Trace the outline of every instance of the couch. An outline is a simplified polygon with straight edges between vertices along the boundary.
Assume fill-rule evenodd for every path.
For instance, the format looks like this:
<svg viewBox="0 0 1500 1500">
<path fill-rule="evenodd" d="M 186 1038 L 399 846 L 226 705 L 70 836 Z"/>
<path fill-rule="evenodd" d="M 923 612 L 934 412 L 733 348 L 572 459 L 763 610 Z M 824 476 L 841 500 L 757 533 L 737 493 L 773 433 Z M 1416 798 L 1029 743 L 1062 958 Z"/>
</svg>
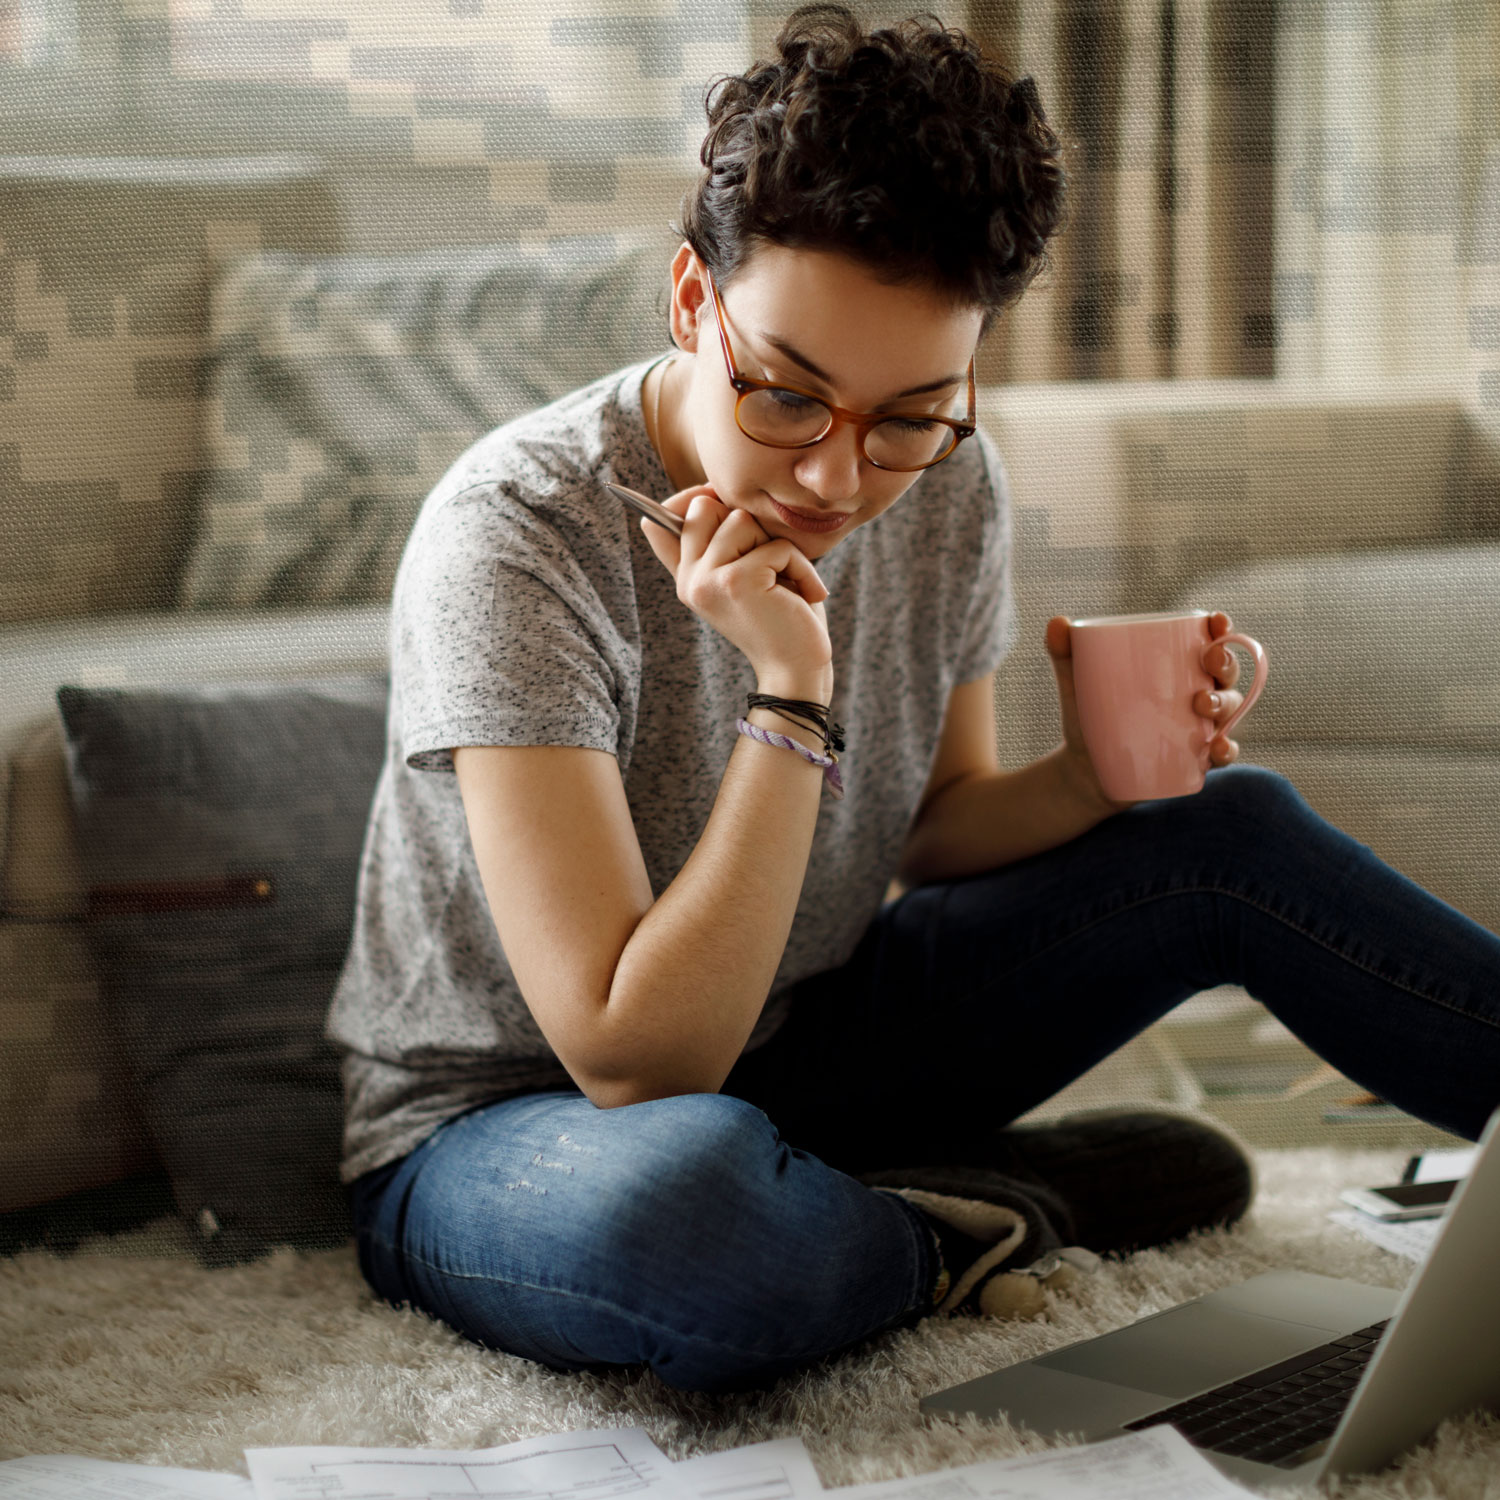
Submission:
<svg viewBox="0 0 1500 1500">
<path fill-rule="evenodd" d="M 231 1261 L 281 1239 L 336 1240 L 340 1206 L 327 1180 L 337 1078 L 307 1029 L 332 981 L 378 742 L 388 589 L 407 525 L 425 490 L 474 436 L 664 344 L 665 245 L 660 236 L 617 235 L 385 258 L 260 252 L 227 259 L 212 289 L 208 354 L 196 376 L 197 439 L 186 484 L 161 482 L 162 506 L 188 507 L 168 525 L 150 517 L 103 551 L 76 528 L 77 497 L 64 482 L 30 489 L 25 533 L 45 538 L 46 602 L 0 631 L 0 1248 L 65 1240 L 69 1226 L 176 1211 L 218 1258 Z M 1335 390 L 1272 380 L 985 387 L 978 413 L 1005 456 L 1013 488 L 1021 637 L 996 686 L 1001 764 L 1018 767 L 1057 743 L 1056 695 L 1041 633 L 1049 615 L 1221 607 L 1267 647 L 1270 685 L 1238 731 L 1243 757 L 1286 773 L 1322 814 L 1483 925 L 1500 931 L 1500 659 L 1489 611 L 1500 581 L 1500 449 L 1486 417 L 1453 392 L 1382 384 Z M 1244 995 L 1228 990 L 1134 1044 L 1127 1088 L 1233 1111 L 1201 1086 L 1201 1063 L 1264 1041 L 1290 1076 L 1313 1065 Z M 245 1109 L 285 1170 L 314 1133 L 321 1153 L 313 1216 L 234 1229 L 204 1178 L 258 1152 Z M 259 785 L 291 838 L 323 857 L 324 892 L 298 894 L 254 865 L 278 852 L 253 799 Z M 181 1078 L 220 1046 L 243 1049 L 247 1096 L 216 1112 L 225 1074 Z M 185 884 L 157 866 L 167 846 L 190 865 L 217 848 L 232 874 Z M 167 607 L 94 610 L 146 572 L 166 584 Z M 1429 1142 L 1427 1128 L 1373 1117 L 1357 1143 Z M 1287 1096 L 1329 1107 L 1352 1089 L 1328 1076 Z M 302 1041 L 289 1052 L 276 1028 L 293 993 Z M 1258 1103 L 1266 1142 L 1283 1144 L 1274 1092 Z M 134 459 L 150 471 L 155 433 L 131 420 Z M 318 928 L 302 952 L 278 946 L 294 924 Z M 267 759 L 249 765 L 228 750 L 262 742 Z"/>
</svg>

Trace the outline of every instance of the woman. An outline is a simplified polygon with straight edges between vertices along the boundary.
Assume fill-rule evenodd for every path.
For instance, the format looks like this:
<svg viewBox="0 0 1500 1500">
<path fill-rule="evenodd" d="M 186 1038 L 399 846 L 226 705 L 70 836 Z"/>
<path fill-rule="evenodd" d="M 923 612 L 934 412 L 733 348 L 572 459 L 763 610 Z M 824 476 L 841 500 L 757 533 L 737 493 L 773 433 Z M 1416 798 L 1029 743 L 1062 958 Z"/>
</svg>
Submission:
<svg viewBox="0 0 1500 1500">
<path fill-rule="evenodd" d="M 618 372 L 479 440 L 437 484 L 412 531 L 395 588 L 389 753 L 362 862 L 356 928 L 328 1027 L 345 1051 L 345 1157 L 364 1275 L 389 1301 L 417 1305 L 479 1342 L 565 1369 L 649 1363 L 668 1384 L 712 1391 L 757 1384 L 934 1312 L 1030 1312 L 1089 1255 L 1163 1242 L 1243 1214 L 1253 1187 L 1245 1155 L 1217 1129 L 1167 1114 L 1103 1112 L 1025 1128 L 1014 1121 L 1193 993 L 1242 983 L 1325 1058 L 1407 1110 L 1474 1139 L 1500 1092 L 1500 940 L 1375 859 L 1219 734 L 1197 796 L 1124 805 L 1105 798 L 1077 729 L 1066 617 L 1048 623 L 1064 742 L 1032 765 L 1001 773 L 993 735 L 993 673 L 1013 642 L 1009 502 L 999 453 L 972 421 L 975 346 L 1039 271 L 1064 207 L 1059 148 L 1035 96 L 930 17 L 867 36 L 841 7 L 793 14 L 771 60 L 711 89 L 703 177 L 686 201 L 671 277 L 671 355 Z M 659 496 L 685 523 L 681 538 L 620 506 L 605 480 Z M 1232 714 L 1238 666 L 1226 650 L 1204 716 Z M 893 874 L 911 889 L 883 903 Z"/>
</svg>

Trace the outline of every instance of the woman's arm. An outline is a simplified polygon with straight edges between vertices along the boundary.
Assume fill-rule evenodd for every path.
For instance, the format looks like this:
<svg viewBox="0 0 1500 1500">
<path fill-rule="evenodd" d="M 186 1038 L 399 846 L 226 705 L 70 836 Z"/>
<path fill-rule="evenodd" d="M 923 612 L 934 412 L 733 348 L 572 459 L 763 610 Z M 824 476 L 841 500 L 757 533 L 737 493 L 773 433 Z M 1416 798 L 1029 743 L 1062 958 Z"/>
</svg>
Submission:
<svg viewBox="0 0 1500 1500">
<path fill-rule="evenodd" d="M 786 749 L 739 737 L 727 764 L 712 811 L 697 845 L 673 881 L 654 902 L 617 762 L 605 751 L 566 747 L 459 747 L 453 758 L 480 874 L 498 935 L 520 990 L 546 1039 L 580 1089 L 601 1109 L 691 1092 L 718 1092 L 758 1020 L 783 954 L 805 877 L 824 782 L 822 770 Z M 827 700 L 826 676 L 761 682 L 758 689 L 781 697 Z M 769 709 L 749 712 L 749 722 L 808 741 Z"/>
<path fill-rule="evenodd" d="M 992 710 L 993 677 L 958 686 L 951 696 L 933 776 L 933 789 L 924 801 L 904 849 L 898 877 L 906 887 L 983 872 L 1063 844 L 1134 804 L 1110 800 L 1103 792 L 1084 743 L 1074 690 L 1068 617 L 1055 615 L 1047 624 L 1046 641 L 1059 693 L 1064 743 L 1019 771 L 996 770 Z M 1216 722 L 1231 715 L 1244 699 L 1232 686 L 1239 676 L 1238 662 L 1221 646 L 1222 661 L 1214 664 L 1219 694 L 1198 693 L 1194 710 Z M 1211 764 L 1222 767 L 1238 759 L 1238 743 L 1218 734 L 1210 743 Z M 1210 630 L 1215 640 L 1233 629 L 1229 615 L 1217 611 L 1210 617 Z"/>
<path fill-rule="evenodd" d="M 951 783 L 932 798 L 914 824 L 903 852 L 898 878 L 905 887 L 959 878 L 997 868 L 1070 841 L 1110 816 L 1110 810 L 1088 797 L 1080 785 L 1069 755 L 1061 746 L 1018 770 L 982 772 Z"/>
</svg>

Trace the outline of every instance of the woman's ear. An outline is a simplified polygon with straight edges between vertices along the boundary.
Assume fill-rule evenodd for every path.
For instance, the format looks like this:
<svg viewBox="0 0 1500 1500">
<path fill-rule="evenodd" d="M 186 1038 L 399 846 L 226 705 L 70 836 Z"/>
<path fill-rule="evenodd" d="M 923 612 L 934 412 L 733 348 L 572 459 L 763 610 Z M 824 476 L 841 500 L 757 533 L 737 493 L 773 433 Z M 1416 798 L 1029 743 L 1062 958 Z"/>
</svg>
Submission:
<svg viewBox="0 0 1500 1500">
<path fill-rule="evenodd" d="M 704 267 L 689 243 L 683 242 L 674 257 L 671 265 L 672 287 L 669 315 L 670 334 L 678 348 L 688 353 L 697 353 L 699 329 L 705 312 L 705 300 L 708 294 Z"/>
</svg>

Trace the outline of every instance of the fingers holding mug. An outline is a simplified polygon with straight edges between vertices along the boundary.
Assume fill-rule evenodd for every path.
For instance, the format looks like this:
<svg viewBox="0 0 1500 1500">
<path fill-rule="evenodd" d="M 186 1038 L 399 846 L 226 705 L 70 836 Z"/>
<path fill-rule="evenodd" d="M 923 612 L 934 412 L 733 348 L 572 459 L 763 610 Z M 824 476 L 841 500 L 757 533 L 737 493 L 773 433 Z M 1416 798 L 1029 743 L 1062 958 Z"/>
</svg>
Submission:
<svg viewBox="0 0 1500 1500">
<path fill-rule="evenodd" d="M 1264 688 L 1268 665 L 1263 647 L 1246 634 L 1235 630 L 1227 612 L 1194 611 L 1094 617 L 1069 621 L 1070 656 L 1080 732 L 1104 794 L 1113 801 L 1130 802 L 1185 795 L 1201 790 L 1207 768 L 1232 764 L 1241 749 L 1230 734 Z M 1255 680 L 1246 694 L 1230 685 L 1239 680 L 1237 657 L 1227 649 L 1233 644 L 1255 657 Z"/>
<path fill-rule="evenodd" d="M 1204 689 L 1195 694 L 1194 705 L 1195 711 L 1219 725 L 1234 716 L 1243 702 L 1243 694 L 1235 690 L 1226 689 L 1217 691 Z M 1219 731 L 1210 742 L 1209 749 L 1210 762 L 1215 766 L 1231 764 L 1239 757 L 1240 745 Z"/>
<path fill-rule="evenodd" d="M 1230 615 L 1222 611 L 1216 611 L 1210 617 L 1209 627 L 1211 637 L 1216 644 L 1216 649 L 1207 652 L 1204 663 L 1205 667 L 1214 677 L 1218 686 L 1225 688 L 1233 688 L 1240 677 L 1240 667 L 1238 659 L 1223 640 L 1234 630 Z"/>
</svg>

